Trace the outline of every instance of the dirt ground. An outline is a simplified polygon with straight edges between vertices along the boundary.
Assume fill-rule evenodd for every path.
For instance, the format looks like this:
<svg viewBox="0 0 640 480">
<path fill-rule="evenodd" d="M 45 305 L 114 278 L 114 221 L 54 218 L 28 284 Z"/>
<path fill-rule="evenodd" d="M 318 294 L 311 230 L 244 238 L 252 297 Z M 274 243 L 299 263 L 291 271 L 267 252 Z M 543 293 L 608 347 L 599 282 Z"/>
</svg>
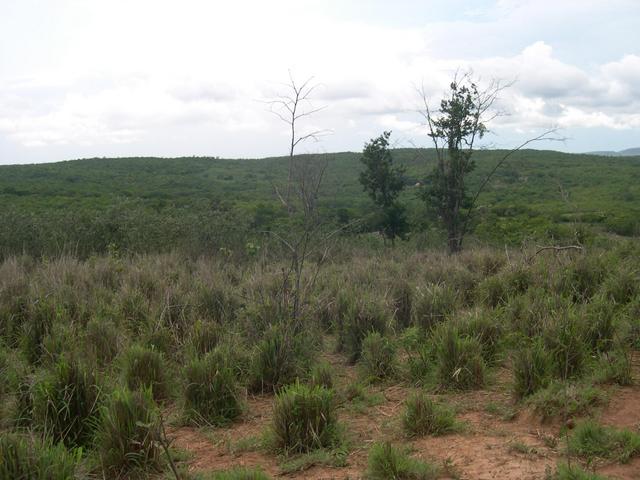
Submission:
<svg viewBox="0 0 640 480">
<path fill-rule="evenodd" d="M 273 477 L 284 476 L 293 479 L 362 479 L 366 469 L 368 448 L 376 441 L 386 440 L 409 449 L 411 455 L 440 466 L 443 479 L 480 480 L 498 479 L 507 480 L 525 480 L 544 479 L 547 472 L 553 471 L 558 461 L 562 461 L 564 449 L 560 421 L 543 423 L 531 411 L 517 408 L 509 393 L 510 378 L 508 371 L 499 373 L 487 389 L 463 394 L 439 395 L 439 399 L 456 407 L 457 417 L 464 425 L 462 432 L 443 436 L 408 439 L 403 436 L 400 421 L 404 401 L 413 389 L 403 385 L 374 385 L 369 388 L 381 397 L 377 405 L 356 409 L 345 405 L 339 409 L 339 419 L 344 426 L 349 448 L 345 467 L 309 466 L 301 471 L 283 474 L 282 459 L 257 445 L 271 418 L 273 396 L 248 397 L 246 413 L 241 420 L 226 429 L 181 427 L 168 430 L 174 445 L 188 453 L 187 468 L 189 472 L 211 472 L 239 466 L 259 467 Z M 610 401 L 596 416 L 603 424 L 632 429 L 640 429 L 640 386 L 608 387 Z M 625 480 L 640 479 L 640 457 L 626 464 L 598 464 L 594 470 L 610 478 Z M 339 355 L 327 354 L 326 358 L 334 367 L 334 381 L 338 391 L 357 379 L 357 368 L 348 365 Z M 637 360 L 634 378 L 640 378 Z"/>
</svg>

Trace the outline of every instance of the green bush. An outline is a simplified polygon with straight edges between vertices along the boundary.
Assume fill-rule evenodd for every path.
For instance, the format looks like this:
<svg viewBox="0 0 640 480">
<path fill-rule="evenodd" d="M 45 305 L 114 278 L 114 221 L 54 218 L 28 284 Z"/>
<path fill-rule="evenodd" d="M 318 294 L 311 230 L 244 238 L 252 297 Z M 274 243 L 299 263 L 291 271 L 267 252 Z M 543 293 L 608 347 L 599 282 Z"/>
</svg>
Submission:
<svg viewBox="0 0 640 480">
<path fill-rule="evenodd" d="M 436 403 L 423 393 L 417 393 L 409 397 L 406 402 L 403 418 L 403 427 L 406 434 L 410 436 L 441 435 L 453 431 L 456 425 L 454 413 L 451 409 Z"/>
<path fill-rule="evenodd" d="M 46 375 L 35 384 L 33 394 L 33 420 L 35 425 L 43 430 L 46 435 L 56 443 L 61 442 L 70 447 L 85 446 L 90 443 L 93 433 L 93 426 L 98 413 L 98 404 L 100 397 L 100 388 L 97 383 L 95 376 L 76 360 L 69 360 L 61 358 Z"/>
<path fill-rule="evenodd" d="M 589 458 L 596 457 L 610 459 L 625 463 L 635 456 L 640 454 L 640 434 L 627 430 L 619 430 L 612 428 L 603 426 L 591 420 L 587 420 L 578 424 L 571 434 L 569 441 L 569 447 L 571 451 L 581 456 Z"/>
<path fill-rule="evenodd" d="M 204 475 L 196 477 L 196 480 L 271 480 L 269 476 L 259 469 L 253 469 L 238 467 L 231 470 L 218 472 L 208 475 Z"/>
<path fill-rule="evenodd" d="M 119 350 L 119 335 L 117 327 L 110 320 L 94 318 L 86 325 L 86 342 L 89 352 L 100 366 L 105 366 L 110 364 L 117 355 Z"/>
<path fill-rule="evenodd" d="M 410 458 L 407 454 L 394 447 L 388 442 L 383 443 L 376 443 L 370 448 L 368 459 L 368 468 L 366 474 L 366 478 L 370 480 L 429 480 L 437 478 L 437 468 L 427 463 Z"/>
<path fill-rule="evenodd" d="M 360 361 L 366 375 L 370 378 L 378 380 L 392 376 L 396 370 L 396 348 L 392 341 L 377 332 L 371 332 L 365 338 L 362 343 L 362 353 Z"/>
<path fill-rule="evenodd" d="M 570 466 L 566 464 L 559 464 L 556 471 L 548 480 L 607 480 L 606 478 L 596 474 L 588 472 L 584 470 L 579 466 L 574 464 Z"/>
<path fill-rule="evenodd" d="M 554 381 L 552 381 L 547 387 L 538 391 L 529 397 L 528 401 L 533 407 L 535 412 L 542 416 L 543 421 L 555 418 L 561 418 L 566 416 L 571 417 L 588 414 L 596 407 L 605 404 L 607 399 L 603 391 L 591 385 Z"/>
<path fill-rule="evenodd" d="M 312 387 L 302 384 L 296 383 L 285 388 L 276 396 L 271 430 L 273 437 L 274 447 L 284 454 L 309 452 L 321 448 L 330 448 L 336 446 L 339 441 L 338 425 L 335 411 L 336 407 L 333 396 L 333 392 L 322 387 Z"/>
<path fill-rule="evenodd" d="M 162 453 L 160 443 L 161 430 L 157 408 L 150 390 L 130 391 L 126 389 L 119 389 L 114 391 L 107 405 L 102 407 L 95 437 L 95 445 L 96 453 L 103 471 L 108 472 L 113 477 L 127 477 L 130 472 L 159 471 L 162 466 Z"/>
<path fill-rule="evenodd" d="M 234 420 L 242 413 L 242 406 L 234 374 L 230 367 L 223 362 L 213 351 L 204 357 L 191 360 L 184 371 L 187 384 L 184 391 L 184 411 L 186 419 L 199 425 L 204 424 L 222 425 Z"/>
<path fill-rule="evenodd" d="M 130 390 L 143 389 L 150 388 L 153 394 L 154 400 L 168 399 L 169 393 L 167 369 L 167 364 L 161 352 L 138 345 L 133 345 L 125 352 L 124 359 L 123 374 L 125 383 Z"/>
<path fill-rule="evenodd" d="M 461 336 L 453 326 L 447 326 L 434 337 L 436 344 L 437 371 L 438 379 L 442 387 L 454 389 L 465 390 L 483 387 L 485 380 L 485 364 L 481 356 L 482 349 L 480 344 L 476 339 Z"/>
<path fill-rule="evenodd" d="M 316 386 L 323 387 L 329 389 L 333 388 L 333 367 L 329 363 L 325 362 L 315 364 L 311 371 L 310 382 L 310 386 Z"/>
<path fill-rule="evenodd" d="M 355 363 L 360 358 L 362 351 L 362 342 L 369 333 L 373 331 L 383 334 L 386 330 L 387 324 L 386 313 L 380 301 L 368 295 L 364 295 L 350 305 L 342 322 L 341 330 L 339 333 L 339 350 L 343 351 L 347 354 L 349 363 Z"/>
<path fill-rule="evenodd" d="M 196 354 L 203 355 L 211 351 L 217 346 L 220 341 L 221 334 L 219 326 L 212 322 L 197 321 L 193 326 L 190 341 L 191 346 Z"/>
<path fill-rule="evenodd" d="M 254 392 L 275 392 L 283 386 L 293 382 L 308 370 L 310 359 L 313 349 L 310 345 L 310 339 L 308 335 L 296 333 L 290 328 L 280 325 L 276 325 L 267 330 L 264 334 L 262 339 L 257 345 L 252 358 L 250 378 L 250 389 Z"/>
<path fill-rule="evenodd" d="M 426 330 L 431 330 L 436 324 L 445 320 L 449 314 L 453 313 L 459 307 L 459 300 L 456 291 L 452 288 L 443 284 L 429 284 L 421 288 L 417 289 L 413 305 L 414 306 L 413 315 L 415 325 Z"/>
<path fill-rule="evenodd" d="M 61 444 L 54 445 L 33 440 L 25 436 L 3 432 L 0 436 L 0 478 L 8 480 L 72 480 L 76 478 L 76 469 L 82 455 L 81 449 L 70 452 Z"/>
<path fill-rule="evenodd" d="M 547 386 L 551 378 L 552 361 L 548 353 L 544 348 L 541 342 L 535 341 L 532 345 L 527 347 L 518 349 L 514 352 L 513 357 L 514 391 L 517 398 L 524 398 Z"/>
</svg>

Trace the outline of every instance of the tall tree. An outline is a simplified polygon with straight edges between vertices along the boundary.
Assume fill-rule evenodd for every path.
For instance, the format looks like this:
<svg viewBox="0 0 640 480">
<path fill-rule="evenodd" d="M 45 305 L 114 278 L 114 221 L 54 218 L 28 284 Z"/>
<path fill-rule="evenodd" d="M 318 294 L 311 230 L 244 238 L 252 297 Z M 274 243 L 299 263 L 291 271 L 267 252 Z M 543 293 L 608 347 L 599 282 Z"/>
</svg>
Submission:
<svg viewBox="0 0 640 480">
<path fill-rule="evenodd" d="M 493 80 L 486 89 L 480 89 L 469 73 L 461 76 L 456 75 L 451 83 L 448 94 L 440 103 L 440 107 L 437 111 L 430 108 L 423 88 L 420 92 L 425 106 L 421 112 L 427 121 L 428 130 L 436 150 L 436 164 L 423 191 L 423 197 L 428 207 L 436 213 L 446 231 L 449 253 L 455 253 L 461 250 L 478 197 L 498 168 L 515 152 L 532 142 L 542 140 L 560 140 L 549 136 L 555 133 L 555 129 L 548 130 L 539 136 L 528 140 L 516 148 L 507 152 L 494 166 L 473 195 L 469 194 L 465 177 L 476 168 L 473 156 L 476 142 L 488 132 L 486 124 L 501 114 L 493 108 L 501 91 L 511 85 Z"/>
<path fill-rule="evenodd" d="M 393 164 L 393 157 L 388 145 L 391 132 L 386 131 L 378 137 L 365 144 L 361 161 L 366 166 L 360 175 L 360 181 L 365 191 L 379 208 L 378 223 L 385 237 L 393 241 L 398 237 L 402 237 L 407 229 L 407 225 L 404 206 L 398 202 L 397 198 L 404 187 L 403 177 L 404 169 Z"/>
</svg>

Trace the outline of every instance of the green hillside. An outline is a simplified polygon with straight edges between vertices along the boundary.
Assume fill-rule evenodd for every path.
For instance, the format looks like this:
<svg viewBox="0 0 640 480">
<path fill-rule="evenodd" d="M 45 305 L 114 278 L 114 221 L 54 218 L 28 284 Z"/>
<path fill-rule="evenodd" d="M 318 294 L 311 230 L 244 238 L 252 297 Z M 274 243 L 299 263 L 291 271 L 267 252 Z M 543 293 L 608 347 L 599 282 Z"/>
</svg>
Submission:
<svg viewBox="0 0 640 480">
<path fill-rule="evenodd" d="M 284 216 L 274 193 L 273 185 L 282 184 L 287 172 L 287 158 L 245 159 L 192 158 L 147 158 L 89 159 L 48 164 L 0 166 L 0 197 L 3 207 L 0 217 L 0 248 L 3 254 L 20 252 L 52 254 L 70 248 L 83 255 L 106 250 L 109 245 L 136 251 L 152 251 L 183 247 L 199 250 L 244 244 L 247 237 L 281 223 Z M 637 235 L 640 226 L 640 157 L 612 157 L 530 150 L 517 152 L 498 172 L 480 199 L 475 234 L 484 241 L 515 244 L 529 238 L 571 238 L 577 223 L 592 231 L 609 231 L 623 235 Z M 319 201 L 325 221 L 337 224 L 364 216 L 372 207 L 357 180 L 361 166 L 358 153 L 336 153 L 307 157 L 312 162 L 328 162 Z M 408 204 L 414 232 L 431 230 L 435 223 L 428 218 L 417 194 L 435 157 L 432 150 L 394 149 L 394 158 L 406 167 L 406 188 L 402 199 Z M 504 151 L 480 151 L 476 153 L 477 168 L 470 177 L 471 191 L 503 155 Z"/>
</svg>

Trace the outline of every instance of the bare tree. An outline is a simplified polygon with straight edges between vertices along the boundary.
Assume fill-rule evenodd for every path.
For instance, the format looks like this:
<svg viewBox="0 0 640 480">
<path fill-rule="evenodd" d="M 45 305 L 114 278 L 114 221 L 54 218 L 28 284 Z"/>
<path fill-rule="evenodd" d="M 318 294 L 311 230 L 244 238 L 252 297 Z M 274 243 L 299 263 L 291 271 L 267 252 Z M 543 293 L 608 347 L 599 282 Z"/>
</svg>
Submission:
<svg viewBox="0 0 640 480">
<path fill-rule="evenodd" d="M 550 129 L 538 136 L 527 140 L 517 147 L 507 152 L 494 166 L 483 180 L 475 193 L 469 194 L 465 178 L 475 167 L 473 156 L 477 141 L 483 138 L 488 131 L 487 124 L 504 113 L 494 107 L 501 92 L 513 84 L 492 80 L 486 88 L 480 89 L 470 73 L 455 75 L 446 98 L 442 99 L 438 110 L 430 107 L 428 97 L 423 87 L 418 90 L 423 103 L 420 113 L 425 118 L 429 136 L 434 144 L 436 155 L 436 165 L 429 177 L 430 182 L 423 191 L 423 197 L 428 207 L 434 210 L 442 222 L 447 234 L 447 244 L 450 253 L 458 252 L 462 247 L 464 238 L 468 231 L 478 198 L 496 172 L 512 154 L 533 142 L 545 140 L 560 140 L 553 136 L 557 129 Z"/>
<path fill-rule="evenodd" d="M 302 118 L 310 116 L 326 108 L 325 106 L 315 107 L 311 102 L 312 94 L 319 85 L 313 82 L 313 76 L 300 83 L 296 82 L 289 70 L 289 82 L 286 86 L 286 92 L 267 102 L 270 107 L 270 111 L 288 126 L 290 130 L 290 137 L 288 159 L 288 176 L 285 194 L 283 197 L 275 185 L 274 188 L 278 197 L 289 212 L 292 208 L 291 201 L 292 182 L 293 183 L 294 158 L 296 147 L 308 140 L 318 141 L 321 136 L 327 134 L 329 130 L 314 130 L 300 134 L 299 122 Z"/>
</svg>

